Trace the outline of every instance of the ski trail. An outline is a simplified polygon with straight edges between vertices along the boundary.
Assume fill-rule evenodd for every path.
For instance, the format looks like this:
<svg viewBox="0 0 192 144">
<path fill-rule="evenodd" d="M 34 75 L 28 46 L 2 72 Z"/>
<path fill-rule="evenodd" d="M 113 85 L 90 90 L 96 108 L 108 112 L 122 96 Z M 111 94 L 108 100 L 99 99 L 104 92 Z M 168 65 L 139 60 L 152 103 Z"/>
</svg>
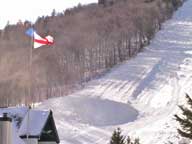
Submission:
<svg viewBox="0 0 192 144">
<path fill-rule="evenodd" d="M 136 99 L 137 97 L 148 85 L 149 84 L 156 78 L 156 74 L 159 73 L 160 69 L 160 66 L 164 65 L 163 64 L 163 60 L 158 61 L 160 62 L 156 62 L 158 63 L 154 65 L 156 66 L 153 66 L 150 72 L 148 72 L 148 73 L 144 79 L 140 81 L 139 85 L 137 86 L 132 95 L 132 97 Z"/>
<path fill-rule="evenodd" d="M 142 144 L 162 144 L 166 143 L 170 140 L 174 143 L 178 143 L 179 139 L 176 128 L 177 124 L 173 118 L 174 114 L 179 110 L 178 105 L 184 104 L 185 98 L 185 92 L 192 96 L 192 67 L 191 69 L 192 61 L 192 0 L 188 0 L 184 4 L 174 15 L 172 19 L 164 23 L 162 30 L 158 32 L 148 47 L 146 47 L 144 51 L 128 61 L 111 69 L 109 73 L 98 79 L 90 81 L 84 89 L 73 94 L 68 97 L 64 97 L 53 99 L 46 101 L 39 106 L 40 109 L 50 108 L 54 111 L 56 122 L 61 140 L 61 144 L 101 144 L 108 143 L 113 130 L 120 126 L 123 130 L 124 134 L 128 134 L 134 137 L 139 137 Z M 101 115 L 103 117 L 98 121 L 107 120 L 101 125 L 97 125 L 98 119 Z M 131 115 L 131 110 L 136 110 L 138 114 L 137 117 L 135 115 Z M 111 119 L 115 119 L 118 120 L 111 125 L 109 125 Z M 134 119 L 131 121 L 124 118 L 124 115 Z M 117 111 L 120 107 L 122 111 Z M 122 118 L 124 119 L 117 119 L 115 118 Z"/>
</svg>

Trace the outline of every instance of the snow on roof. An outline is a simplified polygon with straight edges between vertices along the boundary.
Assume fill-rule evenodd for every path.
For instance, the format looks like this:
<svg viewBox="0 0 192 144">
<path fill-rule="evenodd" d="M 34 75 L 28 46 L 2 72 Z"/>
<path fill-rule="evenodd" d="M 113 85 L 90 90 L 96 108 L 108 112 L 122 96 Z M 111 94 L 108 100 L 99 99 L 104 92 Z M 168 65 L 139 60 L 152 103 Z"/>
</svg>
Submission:
<svg viewBox="0 0 192 144">
<path fill-rule="evenodd" d="M 31 136 L 40 137 L 40 136 L 45 125 L 48 119 L 50 112 L 50 111 L 35 110 L 29 109 L 26 107 L 10 107 L 8 108 L 0 108 L 0 117 L 3 117 L 3 113 L 7 113 L 8 115 L 8 117 L 12 118 L 12 134 L 13 144 L 24 144 L 23 140 L 19 137 L 22 136 L 27 136 L 27 135 Z"/>
<path fill-rule="evenodd" d="M 47 121 L 48 117 L 50 113 L 50 111 L 44 111 L 34 110 L 30 110 L 26 115 L 23 121 L 22 122 L 21 126 L 19 130 L 19 136 L 23 136 L 27 135 L 32 136 L 40 136 L 43 129 Z"/>
<path fill-rule="evenodd" d="M 22 118 L 24 118 L 28 108 L 26 107 L 11 107 L 7 108 L 0 108 L 0 117 L 4 116 L 3 115 L 3 113 L 7 113 L 9 118 L 10 117 L 11 117 L 13 121 L 11 122 L 13 122 L 12 125 L 12 138 L 13 144 L 24 144 L 24 143 L 20 137 L 19 138 L 18 131 L 19 128 L 18 123 L 20 126 L 19 122 L 20 123 L 18 118 L 24 119 Z"/>
<path fill-rule="evenodd" d="M 12 138 L 13 144 L 25 144 L 23 140 L 19 137 L 17 129 L 14 125 L 14 124 L 13 122 L 12 136 Z"/>
<path fill-rule="evenodd" d="M 22 118 L 24 118 L 28 108 L 26 107 L 11 107 L 7 108 L 0 108 L 0 117 L 4 116 L 3 115 L 3 113 L 8 113 L 8 116 L 14 119 L 13 116 L 17 116 L 16 115 Z"/>
</svg>

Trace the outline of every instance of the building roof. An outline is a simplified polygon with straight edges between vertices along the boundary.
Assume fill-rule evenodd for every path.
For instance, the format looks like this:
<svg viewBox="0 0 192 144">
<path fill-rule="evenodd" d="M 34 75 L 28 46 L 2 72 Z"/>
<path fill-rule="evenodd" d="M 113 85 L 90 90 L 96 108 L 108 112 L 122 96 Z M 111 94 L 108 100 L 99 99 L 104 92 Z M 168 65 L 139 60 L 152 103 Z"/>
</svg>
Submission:
<svg viewBox="0 0 192 144">
<path fill-rule="evenodd" d="M 15 130 L 13 131 L 17 131 L 17 134 L 15 134 L 17 138 L 17 139 L 22 138 L 27 138 L 25 137 L 32 138 L 38 138 L 39 141 L 54 141 L 58 143 L 59 143 L 59 137 L 56 128 L 54 120 L 52 115 L 52 111 L 45 111 L 29 109 L 25 107 L 21 107 L 17 108 L 1 108 L 0 111 L 0 117 L 4 116 L 3 115 L 3 113 L 8 113 L 8 116 L 11 117 L 15 126 L 14 125 Z"/>
<path fill-rule="evenodd" d="M 15 108 L 11 107 L 13 108 L 0 108 L 0 117 L 3 117 L 3 113 L 7 113 L 8 115 L 8 117 L 12 118 L 12 138 L 13 144 L 24 144 L 23 140 L 19 137 L 18 133 L 18 129 L 20 124 L 20 120 L 23 119 L 27 111 L 27 108 L 25 107 Z"/>
<path fill-rule="evenodd" d="M 3 117 L 3 113 L 7 113 L 9 117 L 11 117 L 14 121 L 17 115 L 17 117 L 21 117 L 21 118 L 25 117 L 26 113 L 28 108 L 26 107 L 11 107 L 7 108 L 0 108 L 0 117 Z"/>
<path fill-rule="evenodd" d="M 22 138 L 38 138 L 39 141 L 54 141 L 58 143 L 60 142 L 58 134 L 56 128 L 54 120 L 52 115 L 52 111 L 45 111 L 33 110 L 29 110 L 26 115 L 23 121 L 22 122 L 21 126 L 19 130 L 19 136 Z"/>
<path fill-rule="evenodd" d="M 25 135 L 34 136 L 38 136 L 40 137 L 42 131 L 45 125 L 49 115 L 50 111 L 41 111 L 33 110 L 29 110 L 26 115 L 24 119 L 21 124 L 21 126 L 19 130 L 19 136 Z"/>
</svg>

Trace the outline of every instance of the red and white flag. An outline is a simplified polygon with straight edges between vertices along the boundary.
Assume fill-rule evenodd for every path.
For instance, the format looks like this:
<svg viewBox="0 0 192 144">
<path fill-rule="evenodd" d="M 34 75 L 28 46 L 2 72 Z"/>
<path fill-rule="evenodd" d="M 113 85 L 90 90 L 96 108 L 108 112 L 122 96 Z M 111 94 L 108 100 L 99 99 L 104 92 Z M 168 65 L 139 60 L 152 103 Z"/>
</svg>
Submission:
<svg viewBox="0 0 192 144">
<path fill-rule="evenodd" d="M 27 30 L 26 33 L 27 35 L 33 38 L 33 46 L 34 48 L 38 48 L 44 45 L 50 45 L 54 44 L 54 40 L 52 36 L 49 35 L 44 38 L 43 38 L 37 34 L 35 30 L 32 28 L 31 28 Z"/>
</svg>

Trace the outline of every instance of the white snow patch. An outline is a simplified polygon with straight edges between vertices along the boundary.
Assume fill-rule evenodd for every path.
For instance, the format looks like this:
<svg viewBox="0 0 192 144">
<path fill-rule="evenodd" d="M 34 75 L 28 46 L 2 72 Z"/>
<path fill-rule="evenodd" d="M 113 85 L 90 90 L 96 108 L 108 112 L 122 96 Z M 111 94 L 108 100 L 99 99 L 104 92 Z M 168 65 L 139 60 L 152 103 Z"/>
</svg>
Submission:
<svg viewBox="0 0 192 144">
<path fill-rule="evenodd" d="M 54 114 L 56 117 L 60 117 L 65 121 L 69 123 L 80 123 L 95 126 L 103 126 L 118 125 L 134 121 L 137 118 L 138 114 L 137 110 L 132 107 L 128 104 L 121 103 L 113 101 L 108 100 L 104 100 L 96 98 L 82 97 L 63 97 L 65 98 L 53 99 L 52 99 L 46 102 L 51 109 L 55 109 L 59 106 L 58 105 L 62 106 L 62 109 L 58 109 L 56 113 Z M 40 107 L 41 109 L 46 108 L 47 110 L 47 106 L 42 106 Z M 49 106 L 51 102 L 52 104 L 53 105 Z"/>
</svg>

